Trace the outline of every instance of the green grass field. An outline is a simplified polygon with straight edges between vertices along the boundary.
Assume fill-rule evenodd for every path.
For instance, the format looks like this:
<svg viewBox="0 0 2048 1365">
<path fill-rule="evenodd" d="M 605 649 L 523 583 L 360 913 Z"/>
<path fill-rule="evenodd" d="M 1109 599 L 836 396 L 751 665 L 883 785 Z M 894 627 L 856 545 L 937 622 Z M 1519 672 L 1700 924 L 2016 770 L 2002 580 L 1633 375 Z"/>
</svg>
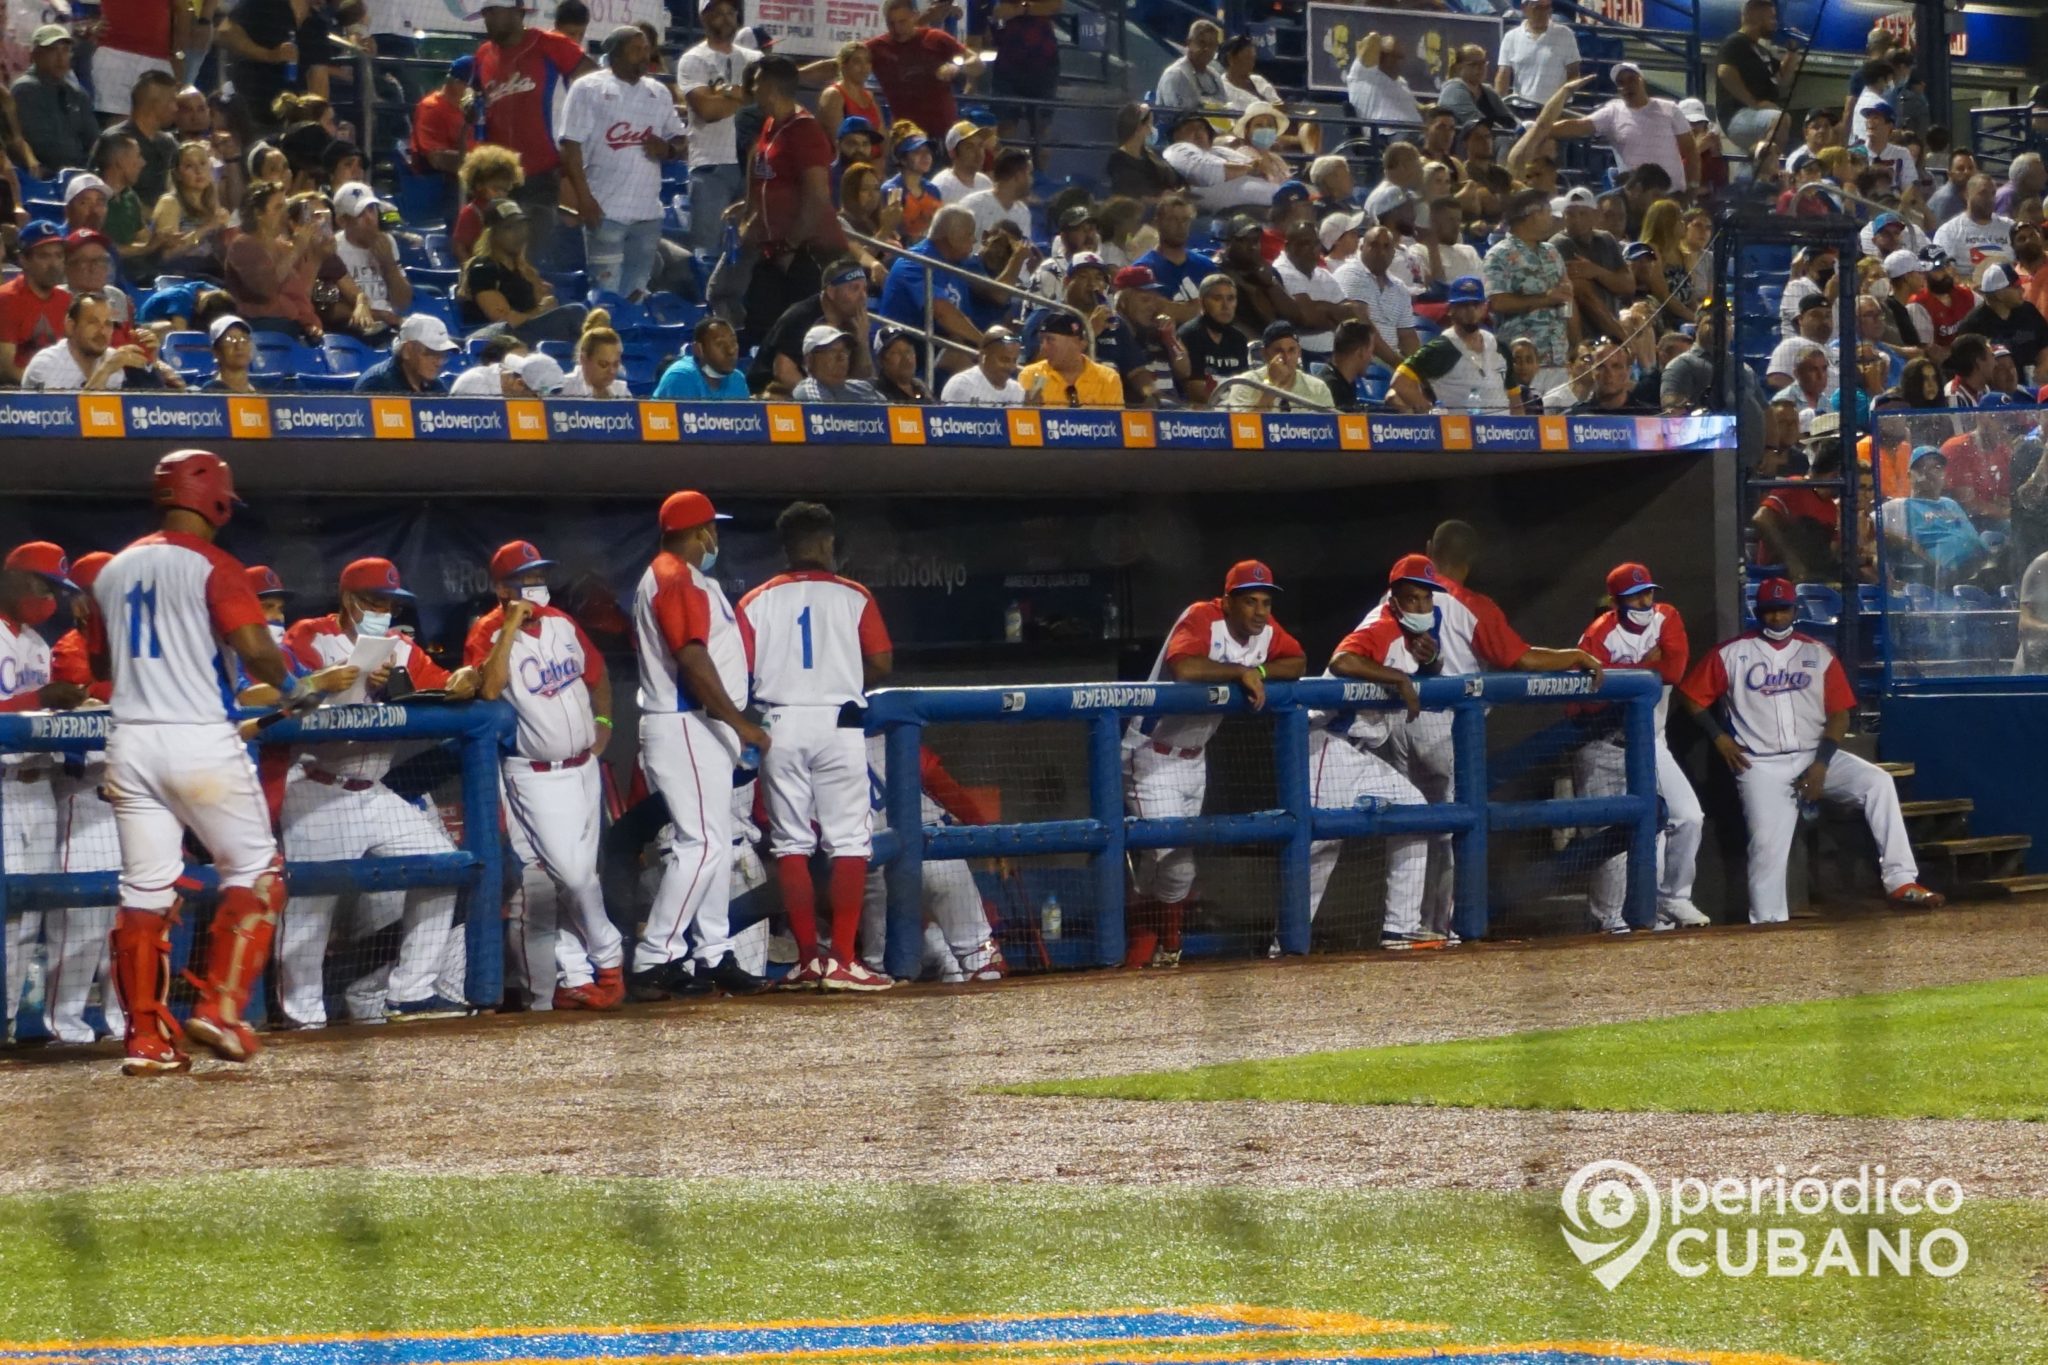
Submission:
<svg viewBox="0 0 2048 1365">
<path fill-rule="evenodd" d="M 2048 1054 L 2048 977 L 2034 977 L 1807 1003 L 1766 1006 L 1645 1021 L 1523 1033 L 1500 1038 L 1336 1051 L 1146 1074 L 1036 1083 L 1005 1088 L 1007 1093 L 1152 1100 L 1245 1100 L 1639 1112 L 1790 1113 L 1883 1118 L 2048 1119 L 2048 1096 L 2041 1059 Z"/>
<path fill-rule="evenodd" d="M 959 1189 L 925 1186 L 804 1187 L 764 1184 L 262 1173 L 0 1200 L 0 1337 L 16 1341 L 227 1333 L 357 1331 L 1049 1310 L 1226 1301 L 1335 1310 L 1452 1327 L 1402 1345 L 1613 1339 L 1704 1349 L 1772 1351 L 1845 1365 L 1905 1362 L 1972 1365 L 2048 1359 L 2048 1308 L 2029 1286 L 2048 1238 L 2048 1206 L 1971 1202 L 1953 1221 L 1971 1241 L 1971 1266 L 1957 1279 L 1683 1280 L 1656 1266 L 1605 1293 L 1563 1250 L 1554 1196 L 1503 1194 L 1099 1190 L 1038 1185 Z"/>
</svg>

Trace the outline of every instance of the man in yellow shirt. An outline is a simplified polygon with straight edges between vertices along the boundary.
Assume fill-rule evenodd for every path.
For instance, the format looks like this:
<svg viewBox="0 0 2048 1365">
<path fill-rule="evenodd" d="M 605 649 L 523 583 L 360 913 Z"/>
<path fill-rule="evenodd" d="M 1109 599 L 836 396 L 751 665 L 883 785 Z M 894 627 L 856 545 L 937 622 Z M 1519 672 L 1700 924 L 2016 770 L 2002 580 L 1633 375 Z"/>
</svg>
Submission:
<svg viewBox="0 0 2048 1365">
<path fill-rule="evenodd" d="M 1083 320 L 1069 313 L 1054 313 L 1042 324 L 1039 332 L 1041 359 L 1023 368 L 1018 376 L 1027 406 L 1123 408 L 1125 388 L 1117 371 L 1089 358 L 1085 350 Z"/>
</svg>

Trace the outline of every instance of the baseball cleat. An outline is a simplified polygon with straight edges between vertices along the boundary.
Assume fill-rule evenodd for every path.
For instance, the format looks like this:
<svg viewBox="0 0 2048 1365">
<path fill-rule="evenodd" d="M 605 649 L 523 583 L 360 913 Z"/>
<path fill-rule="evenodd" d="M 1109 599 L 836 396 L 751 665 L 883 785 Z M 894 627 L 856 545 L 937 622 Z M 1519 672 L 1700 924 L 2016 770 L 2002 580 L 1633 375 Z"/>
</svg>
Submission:
<svg viewBox="0 0 2048 1365">
<path fill-rule="evenodd" d="M 576 986 L 560 986 L 553 992 L 552 1007 L 555 1011 L 597 1010 L 603 1008 L 597 1003 L 592 982 Z"/>
<path fill-rule="evenodd" d="M 896 984 L 892 977 L 874 972 L 858 961 L 843 963 L 833 960 L 826 967 L 822 981 L 823 990 L 832 991 L 875 992 L 889 989 Z"/>
<path fill-rule="evenodd" d="M 1632 932 L 1631 927 L 1626 924 L 1617 924 L 1603 927 L 1602 932 L 1608 936 L 1629 936 Z"/>
<path fill-rule="evenodd" d="M 590 1007 L 599 1010 L 617 1009 L 625 999 L 625 985 L 622 967 L 597 968 L 594 981 L 588 989 L 594 1003 Z"/>
<path fill-rule="evenodd" d="M 794 967 L 774 985 L 778 990 L 816 990 L 822 988 L 828 968 L 827 960 L 820 956 L 814 956 Z"/>
<path fill-rule="evenodd" d="M 1182 952 L 1179 948 L 1168 949 L 1163 944 L 1155 949 L 1146 965 L 1150 969 L 1168 969 L 1177 968 L 1181 962 Z"/>
<path fill-rule="evenodd" d="M 466 1017 L 474 1012 L 466 1003 L 435 994 L 418 1000 L 388 1003 L 385 1012 L 386 1021 L 392 1023 L 413 1022 Z"/>
<path fill-rule="evenodd" d="M 1890 892 L 1888 898 L 1890 903 L 1901 908 L 1918 909 L 1934 909 L 1946 906 L 1946 898 L 1916 882 L 1910 882 Z"/>
<path fill-rule="evenodd" d="M 247 1062 L 262 1049 L 254 1032 L 246 1022 L 224 1020 L 202 1002 L 185 1022 L 184 1030 L 188 1039 L 206 1048 L 223 1060 L 234 1062 Z"/>
<path fill-rule="evenodd" d="M 1395 931 L 1383 933 L 1380 944 L 1383 949 L 1394 950 L 1433 949 L 1450 946 L 1457 941 L 1453 938 L 1425 929 Z"/>
<path fill-rule="evenodd" d="M 739 964 L 734 953 L 726 952 L 715 966 L 706 966 L 700 963 L 696 975 L 704 978 L 715 988 L 733 995 L 747 995 L 757 993 L 767 987 L 764 979 L 751 973 Z"/>
<path fill-rule="evenodd" d="M 1713 923 L 1710 917 L 1700 910 L 1689 900 L 1674 899 L 1660 902 L 1658 912 L 1660 921 L 1668 918 L 1678 926 L 1687 928 L 1710 927 Z"/>
<path fill-rule="evenodd" d="M 142 1034 L 127 1043 L 127 1054 L 122 1066 L 122 1074 L 130 1076 L 152 1076 L 189 1071 L 192 1060 L 167 1039 L 148 1034 Z"/>
</svg>

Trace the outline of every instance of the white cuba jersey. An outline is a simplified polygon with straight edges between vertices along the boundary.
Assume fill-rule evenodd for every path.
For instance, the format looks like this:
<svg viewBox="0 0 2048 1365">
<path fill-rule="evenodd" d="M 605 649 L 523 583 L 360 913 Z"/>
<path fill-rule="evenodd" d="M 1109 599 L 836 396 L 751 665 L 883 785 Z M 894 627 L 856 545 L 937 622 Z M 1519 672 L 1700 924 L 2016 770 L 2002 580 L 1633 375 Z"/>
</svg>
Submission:
<svg viewBox="0 0 2048 1365">
<path fill-rule="evenodd" d="M 1831 711 L 1852 709 L 1856 698 L 1833 651 L 1814 638 L 1796 632 L 1785 640 L 1772 642 L 1754 630 L 1725 642 L 1705 654 L 1681 684 L 1681 691 L 1702 708 L 1724 703 L 1730 733 L 1747 753 L 1765 758 L 1816 750 Z"/>
<path fill-rule="evenodd" d="M 1530 647 L 1509 625 L 1500 607 L 1491 598 L 1460 585 L 1447 582 L 1433 593 L 1438 619 L 1436 632 L 1442 675 L 1461 675 L 1493 670 L 1510 671 Z M 1371 626 L 1378 618 L 1398 619 L 1388 592 L 1361 624 L 1360 630 Z"/>
<path fill-rule="evenodd" d="M 684 560 L 665 551 L 656 556 L 636 587 L 633 616 L 635 645 L 640 679 L 638 698 L 643 715 L 695 711 L 700 709 L 681 684 L 675 653 L 693 642 L 705 647 L 727 695 L 737 708 L 747 705 L 748 651 L 735 612 L 718 583 Z"/>
<path fill-rule="evenodd" d="M 1176 621 L 1146 680 L 1151 682 L 1172 681 L 1171 663 L 1184 658 L 1206 659 L 1245 668 L 1305 655 L 1301 646 L 1276 620 L 1241 642 L 1230 632 L 1222 598 L 1190 604 Z M 1148 743 L 1174 750 L 1199 750 L 1205 746 L 1221 726 L 1221 717 L 1216 714 L 1136 718 L 1126 728 L 1123 743 L 1127 750 Z"/>
<path fill-rule="evenodd" d="M 417 743 L 404 746 L 382 741 L 319 744 L 308 749 L 312 767 L 338 777 L 377 781 L 386 776 L 399 752 L 411 753 L 427 746 Z M 287 651 L 309 672 L 348 664 L 355 647 L 355 637 L 347 632 L 336 615 L 295 621 L 286 632 Z M 388 661 L 393 672 L 403 668 L 415 689 L 426 690 L 445 688 L 449 675 L 407 636 L 400 635 Z M 369 689 L 370 700 L 381 699 L 376 689 Z"/>
<path fill-rule="evenodd" d="M 36 709 L 39 705 L 35 699 L 40 690 L 51 681 L 51 652 L 47 643 L 33 628 L 0 619 L 0 704 L 0 710 Z M 0 754 L 0 767 L 18 767 L 31 756 L 24 753 Z"/>
<path fill-rule="evenodd" d="M 607 69 L 599 69 L 572 83 L 559 118 L 558 138 L 578 143 L 590 192 L 612 220 L 628 222 L 660 218 L 661 164 L 648 158 L 642 145 L 650 133 L 664 141 L 685 134 L 685 125 L 668 90 L 648 76 L 629 84 Z"/>
<path fill-rule="evenodd" d="M 780 574 L 745 594 L 739 605 L 740 628 L 749 642 L 755 696 L 761 704 L 771 706 L 837 706 L 864 701 L 864 658 L 892 651 L 891 642 L 872 594 L 863 585 L 827 572 L 806 570 Z"/>
<path fill-rule="evenodd" d="M 183 533 L 161 532 L 137 540 L 106 564 L 92 587 L 112 678 L 111 712 L 114 723 L 226 723 L 234 708 L 234 670 L 222 637 L 245 626 L 265 624 L 262 607 L 248 585 L 243 565 L 211 543 Z"/>
<path fill-rule="evenodd" d="M 588 752 L 595 742 L 595 718 L 589 685 L 603 676 L 603 661 L 575 621 L 557 608 L 546 606 L 538 608 L 513 642 L 508 659 L 509 679 L 501 698 L 513 706 L 516 721 L 515 752 L 524 759 L 559 763 Z M 504 612 L 502 605 L 476 621 L 465 645 L 465 664 L 480 668 L 503 632 Z"/>
<path fill-rule="evenodd" d="M 878 830 L 887 827 L 886 800 L 886 735 L 867 735 L 866 740 L 871 810 L 873 814 L 873 827 Z M 920 821 L 925 825 L 956 823 L 951 815 L 937 802 L 923 785 L 920 777 Z"/>
</svg>

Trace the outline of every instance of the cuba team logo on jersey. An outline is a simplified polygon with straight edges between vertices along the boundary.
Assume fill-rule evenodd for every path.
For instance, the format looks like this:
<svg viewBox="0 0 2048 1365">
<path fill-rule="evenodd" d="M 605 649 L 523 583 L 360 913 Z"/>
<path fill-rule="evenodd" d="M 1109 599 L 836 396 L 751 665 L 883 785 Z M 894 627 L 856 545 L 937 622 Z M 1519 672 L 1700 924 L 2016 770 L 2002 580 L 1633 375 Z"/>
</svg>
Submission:
<svg viewBox="0 0 2048 1365">
<path fill-rule="evenodd" d="M 1749 690 L 1766 696 L 1779 695 L 1806 691 L 1812 684 L 1814 675 L 1808 670 L 1818 665 L 1816 660 L 1802 659 L 1797 667 L 1772 668 L 1764 663 L 1752 664 L 1744 673 L 1744 683 Z"/>
<path fill-rule="evenodd" d="M 583 662 L 579 655 L 564 658 L 544 660 L 531 657 L 521 659 L 518 670 L 520 683 L 532 695 L 544 697 L 555 697 L 583 677 Z"/>
</svg>

